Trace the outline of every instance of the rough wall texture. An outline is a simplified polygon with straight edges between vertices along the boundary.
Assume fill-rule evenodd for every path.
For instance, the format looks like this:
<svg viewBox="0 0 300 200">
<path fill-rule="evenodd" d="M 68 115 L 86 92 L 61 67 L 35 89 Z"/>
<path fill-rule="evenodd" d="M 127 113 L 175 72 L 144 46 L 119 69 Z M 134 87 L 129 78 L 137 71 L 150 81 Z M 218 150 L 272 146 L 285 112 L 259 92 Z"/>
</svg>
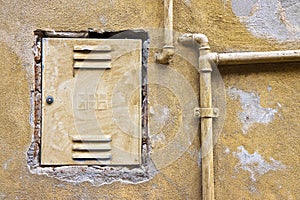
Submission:
<svg viewBox="0 0 300 200">
<path fill-rule="evenodd" d="M 34 42 L 33 31 L 37 29 L 64 31 L 76 31 L 94 28 L 100 31 L 114 31 L 132 29 L 146 29 L 157 30 L 163 27 L 163 1 L 141 0 L 131 1 L 121 0 L 99 1 L 95 0 L 83 1 L 58 0 L 50 1 L 12 1 L 0 1 L 0 79 L 0 129 L 2 137 L 0 141 L 1 150 L 0 157 L 0 199 L 201 199 L 201 193 L 201 157 L 198 137 L 193 138 L 178 151 L 183 154 L 169 162 L 168 157 L 160 158 L 162 164 L 156 176 L 149 181 L 137 184 L 130 184 L 118 181 L 108 185 L 96 186 L 89 182 L 79 183 L 70 183 L 42 175 L 31 174 L 27 166 L 26 153 L 32 141 L 33 129 L 31 122 L 32 104 L 29 93 L 33 88 L 33 59 L 32 46 Z M 300 199 L 298 175 L 300 171 L 299 155 L 300 151 L 299 96 L 299 64 L 274 64 L 219 67 L 225 85 L 227 110 L 224 128 L 219 135 L 215 150 L 215 189 L 216 199 Z M 255 51 L 299 49 L 299 4 L 295 1 L 251 1 L 251 10 L 245 10 L 245 1 L 219 1 L 174 0 L 174 28 L 177 33 L 200 32 L 208 36 L 213 51 L 221 52 L 238 51 Z M 150 131 L 154 152 L 164 148 L 176 135 L 182 115 L 180 100 L 172 91 L 154 82 L 149 87 Z M 154 64 L 154 52 L 163 45 L 162 38 L 150 33 L 151 48 L 149 58 L 152 68 L 148 75 L 150 79 L 159 75 L 168 75 L 168 70 L 174 70 L 188 81 L 196 96 L 199 92 L 197 70 L 191 66 L 195 61 L 196 54 L 188 61 L 176 55 L 169 68 L 161 68 Z"/>
</svg>

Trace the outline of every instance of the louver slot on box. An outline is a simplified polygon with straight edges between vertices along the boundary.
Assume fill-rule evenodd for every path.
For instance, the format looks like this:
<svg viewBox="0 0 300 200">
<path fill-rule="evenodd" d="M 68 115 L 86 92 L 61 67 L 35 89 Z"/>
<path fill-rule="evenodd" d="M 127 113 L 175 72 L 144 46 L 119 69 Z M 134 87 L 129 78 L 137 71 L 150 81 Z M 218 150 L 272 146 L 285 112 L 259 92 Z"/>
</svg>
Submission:
<svg viewBox="0 0 300 200">
<path fill-rule="evenodd" d="M 111 58 L 112 60 L 111 52 L 111 48 L 109 45 L 99 46 L 101 45 L 97 45 L 93 46 L 74 46 L 74 57 L 73 55 L 74 61 L 74 68 L 76 69 L 81 68 L 98 69 L 102 69 L 111 68 Z"/>
</svg>

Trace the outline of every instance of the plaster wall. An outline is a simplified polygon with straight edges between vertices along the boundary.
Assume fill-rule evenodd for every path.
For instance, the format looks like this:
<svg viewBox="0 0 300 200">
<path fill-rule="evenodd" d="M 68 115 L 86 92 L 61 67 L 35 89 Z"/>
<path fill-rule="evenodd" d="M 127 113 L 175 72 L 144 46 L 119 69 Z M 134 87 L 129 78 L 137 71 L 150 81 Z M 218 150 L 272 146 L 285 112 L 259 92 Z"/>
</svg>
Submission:
<svg viewBox="0 0 300 200">
<path fill-rule="evenodd" d="M 173 70 L 189 83 L 193 93 L 197 97 L 199 93 L 197 71 L 193 66 L 196 62 L 196 51 L 187 54 L 186 60 L 177 53 L 169 67 L 164 68 L 155 64 L 155 51 L 163 46 L 162 30 L 163 26 L 163 0 L 138 0 L 134 1 L 118 0 L 103 0 L 75 1 L 68 0 L 36 1 L 30 0 L 22 1 L 12 0 L 0 2 L 0 115 L 0 129 L 1 133 L 0 148 L 0 199 L 201 199 L 201 160 L 200 143 L 198 137 L 191 137 L 188 146 L 177 147 L 182 154 L 169 160 L 168 156 L 159 158 L 162 164 L 153 178 L 147 181 L 135 184 L 119 181 L 110 184 L 96 185 L 91 182 L 69 182 L 42 174 L 32 174 L 27 165 L 27 153 L 33 137 L 32 101 L 30 95 L 34 87 L 34 78 L 33 69 L 34 61 L 32 49 L 35 39 L 33 33 L 36 29 L 63 31 L 79 31 L 93 28 L 99 31 L 114 31 L 134 29 L 150 30 L 149 74 L 149 109 L 151 113 L 149 128 L 154 152 L 164 148 L 175 136 L 180 125 L 183 114 L 178 96 L 164 86 L 155 83 L 156 78 L 161 75 L 168 76 L 168 72 Z M 300 153 L 299 118 L 300 96 L 299 63 L 273 64 L 218 67 L 225 86 L 226 97 L 220 97 L 226 104 L 226 113 L 224 127 L 218 135 L 214 151 L 215 173 L 215 199 L 300 199 L 299 185 Z M 174 30 L 177 35 L 184 33 L 203 33 L 208 36 L 212 50 L 216 52 L 261 51 L 299 49 L 300 45 L 299 34 L 299 4 L 295 1 L 254 1 L 247 7 L 244 1 L 174 0 Z M 171 83 L 176 83 L 169 77 Z"/>
</svg>

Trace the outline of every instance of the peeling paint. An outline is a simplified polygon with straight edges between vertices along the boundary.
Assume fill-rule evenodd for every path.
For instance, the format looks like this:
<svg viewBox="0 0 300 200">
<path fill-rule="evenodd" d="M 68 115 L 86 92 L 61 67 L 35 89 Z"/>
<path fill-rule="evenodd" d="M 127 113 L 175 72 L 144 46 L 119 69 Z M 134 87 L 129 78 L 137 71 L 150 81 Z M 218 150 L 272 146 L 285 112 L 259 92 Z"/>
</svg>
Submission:
<svg viewBox="0 0 300 200">
<path fill-rule="evenodd" d="M 256 181 L 256 178 L 261 176 L 265 174 L 270 171 L 274 171 L 286 169 L 286 165 L 281 164 L 281 162 L 276 160 L 271 157 L 269 158 L 270 162 L 267 162 L 258 152 L 254 152 L 253 154 L 248 153 L 248 151 L 242 146 L 237 147 L 237 152 L 233 152 L 233 155 L 239 159 L 239 164 L 235 166 L 237 170 L 239 168 L 249 172 L 251 174 L 250 177 L 252 181 Z"/>
<path fill-rule="evenodd" d="M 170 110 L 167 105 L 154 104 L 154 105 L 149 107 L 149 120 L 152 126 L 151 127 L 149 130 L 149 134 L 151 143 L 151 148 L 154 149 L 158 149 L 163 148 L 163 147 L 166 143 L 167 142 L 165 133 L 161 130 L 165 125 L 170 117 Z"/>
<path fill-rule="evenodd" d="M 162 145 L 163 147 L 166 142 L 166 138 L 164 133 L 162 131 L 161 133 L 150 136 L 151 142 L 151 147 L 154 148 L 160 148 Z"/>
<path fill-rule="evenodd" d="M 232 9 L 236 16 L 240 17 L 240 21 L 246 24 L 249 31 L 254 35 L 262 37 L 268 37 L 279 40 L 296 40 L 300 38 L 300 2 L 297 0 L 291 0 L 285 1 L 277 0 L 277 2 L 270 0 L 232 0 Z"/>
<path fill-rule="evenodd" d="M 230 152 L 230 149 L 228 148 L 226 148 L 224 152 L 227 154 L 231 153 Z"/>
<path fill-rule="evenodd" d="M 9 169 L 8 168 L 9 163 L 14 159 L 10 158 L 12 159 L 8 159 L 3 165 L 3 169 L 5 170 Z"/>
<path fill-rule="evenodd" d="M 152 162 L 151 163 L 150 159 L 148 165 L 144 165 L 139 168 L 130 169 L 125 167 L 112 167 L 90 166 L 73 166 L 51 167 L 40 167 L 32 168 L 34 167 L 29 167 L 30 172 L 33 174 L 44 175 L 55 178 L 59 180 L 68 182 L 78 184 L 85 182 L 89 182 L 96 186 L 100 186 L 106 184 L 110 184 L 114 182 L 120 182 L 132 184 L 136 184 L 148 181 L 154 177 L 158 172 Z"/>
<path fill-rule="evenodd" d="M 265 124 L 270 123 L 273 119 L 278 110 L 270 108 L 265 108 L 260 105 L 260 97 L 256 94 L 252 92 L 246 92 L 236 88 L 228 88 L 228 93 L 231 98 L 231 99 L 235 100 L 239 99 L 243 110 L 237 114 L 243 126 L 242 129 L 243 133 L 246 134 L 248 130 L 253 124 L 257 123 L 261 123 Z"/>
<path fill-rule="evenodd" d="M 166 120 L 170 117 L 169 114 L 170 116 L 169 112 L 170 112 L 169 108 L 165 105 L 163 105 L 155 104 L 154 106 L 150 106 L 150 107 L 149 111 L 152 119 L 157 122 L 162 122 L 160 123 L 165 124 Z"/>
<path fill-rule="evenodd" d="M 271 92 L 272 91 L 272 87 L 270 86 L 267 87 L 268 92 Z"/>
<path fill-rule="evenodd" d="M 103 26 L 105 26 L 107 23 L 107 18 L 106 17 L 101 15 L 99 18 L 99 19 Z"/>
<path fill-rule="evenodd" d="M 191 6 L 191 0 L 184 0 L 184 4 L 189 7 Z"/>
</svg>

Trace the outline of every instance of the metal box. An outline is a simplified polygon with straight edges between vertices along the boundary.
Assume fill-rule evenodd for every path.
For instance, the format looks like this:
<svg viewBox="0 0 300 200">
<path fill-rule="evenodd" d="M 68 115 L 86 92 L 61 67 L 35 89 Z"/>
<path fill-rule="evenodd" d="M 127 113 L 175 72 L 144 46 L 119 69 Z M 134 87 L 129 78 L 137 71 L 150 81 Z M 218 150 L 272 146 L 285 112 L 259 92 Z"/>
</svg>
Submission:
<svg viewBox="0 0 300 200">
<path fill-rule="evenodd" d="M 129 39 L 95 39 L 53 38 L 43 38 L 42 43 L 42 108 L 41 165 L 141 165 L 141 64 L 141 51 L 142 47 L 141 40 Z"/>
</svg>

